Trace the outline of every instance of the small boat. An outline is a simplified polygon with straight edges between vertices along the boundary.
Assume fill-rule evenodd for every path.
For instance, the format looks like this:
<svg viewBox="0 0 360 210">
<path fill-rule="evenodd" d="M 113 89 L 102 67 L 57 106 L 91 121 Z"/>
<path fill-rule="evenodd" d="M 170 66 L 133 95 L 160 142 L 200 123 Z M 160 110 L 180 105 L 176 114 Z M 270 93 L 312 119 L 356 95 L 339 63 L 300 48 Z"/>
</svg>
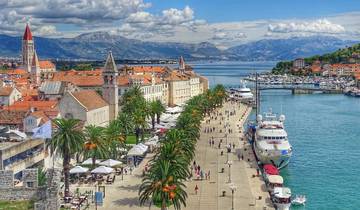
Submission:
<svg viewBox="0 0 360 210">
<path fill-rule="evenodd" d="M 284 187 L 275 187 L 273 191 L 273 193 L 271 193 L 271 198 L 277 210 L 290 210 L 291 202 L 291 192 L 290 188 Z"/>
<path fill-rule="evenodd" d="M 304 195 L 297 195 L 292 199 L 291 204 L 294 205 L 305 205 L 306 201 L 306 196 Z"/>
</svg>

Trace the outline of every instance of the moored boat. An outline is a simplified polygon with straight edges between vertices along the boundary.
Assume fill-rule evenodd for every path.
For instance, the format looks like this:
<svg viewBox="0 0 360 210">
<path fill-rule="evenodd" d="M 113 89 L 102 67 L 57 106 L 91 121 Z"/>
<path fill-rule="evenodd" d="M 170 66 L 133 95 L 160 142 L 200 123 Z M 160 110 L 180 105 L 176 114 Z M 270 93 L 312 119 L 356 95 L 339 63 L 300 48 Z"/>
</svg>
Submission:
<svg viewBox="0 0 360 210">
<path fill-rule="evenodd" d="M 271 198 L 277 210 L 289 210 L 291 206 L 291 192 L 290 188 L 284 187 L 275 187 L 272 194 L 271 193 Z"/>
<path fill-rule="evenodd" d="M 260 115 L 257 118 L 258 126 L 257 124 L 253 145 L 254 151 L 259 161 L 263 164 L 271 164 L 275 166 L 280 169 L 288 165 L 292 154 L 292 148 L 288 140 L 287 132 L 286 132 L 283 124 L 285 120 L 285 116 L 281 114 L 279 118 L 271 112 L 265 113 L 264 118 Z"/>
</svg>

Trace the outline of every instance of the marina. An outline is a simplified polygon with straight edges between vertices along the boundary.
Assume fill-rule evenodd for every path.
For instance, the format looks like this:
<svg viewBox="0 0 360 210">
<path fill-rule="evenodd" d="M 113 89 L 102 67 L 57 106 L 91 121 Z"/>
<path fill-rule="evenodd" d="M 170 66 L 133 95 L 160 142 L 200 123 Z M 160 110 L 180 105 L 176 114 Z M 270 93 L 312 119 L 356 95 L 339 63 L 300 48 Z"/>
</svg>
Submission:
<svg viewBox="0 0 360 210">
<path fill-rule="evenodd" d="M 274 113 L 283 113 L 287 118 L 285 126 L 291 142 L 294 152 L 289 165 L 281 170 L 280 174 L 284 180 L 284 185 L 290 188 L 293 195 L 306 195 L 306 206 L 300 205 L 293 205 L 291 209 L 300 210 L 304 209 L 311 210 L 321 210 L 354 209 L 354 206 L 360 206 L 360 202 L 357 198 L 360 194 L 353 186 L 352 182 L 360 172 L 359 168 L 353 166 L 352 160 L 360 158 L 358 151 L 360 150 L 360 143 L 358 137 L 360 134 L 360 130 L 355 127 L 360 116 L 360 102 L 358 98 L 346 96 L 342 94 L 316 94 L 292 95 L 290 91 L 284 90 L 265 90 L 261 92 L 261 110 L 267 110 L 272 107 Z M 239 87 L 239 80 L 245 78 L 240 76 L 245 73 L 249 74 L 253 73 L 250 67 L 247 71 L 242 69 L 250 64 L 239 63 L 238 69 L 243 72 L 237 77 L 233 75 L 229 77 L 216 80 L 216 83 L 220 83 L 230 87 Z M 220 68 L 213 71 L 203 72 L 203 74 L 216 75 L 220 70 L 222 75 L 227 74 L 227 69 L 223 71 Z M 253 111 L 249 119 L 255 122 L 256 116 L 255 111 Z M 210 85 L 213 85 L 214 80 L 210 80 Z M 337 182 L 340 178 L 344 182 Z M 201 68 L 206 68 L 204 63 Z"/>
</svg>

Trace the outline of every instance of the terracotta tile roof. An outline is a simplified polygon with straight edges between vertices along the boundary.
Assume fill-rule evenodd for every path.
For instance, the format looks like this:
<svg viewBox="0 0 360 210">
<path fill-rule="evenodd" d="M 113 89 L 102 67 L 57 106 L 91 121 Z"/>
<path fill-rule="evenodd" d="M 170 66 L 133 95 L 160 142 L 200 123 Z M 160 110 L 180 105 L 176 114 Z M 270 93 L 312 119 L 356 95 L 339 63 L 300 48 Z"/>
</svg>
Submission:
<svg viewBox="0 0 360 210">
<path fill-rule="evenodd" d="M 41 69 L 44 69 L 55 68 L 55 64 L 48 60 L 42 60 L 44 61 L 39 61 L 39 65 Z"/>
<path fill-rule="evenodd" d="M 6 87 L 1 87 L 0 90 L 0 96 L 9 96 L 12 92 L 14 89 L 15 88 L 8 86 L 4 86 Z"/>
<path fill-rule="evenodd" d="M 1 69 L 0 74 L 15 75 L 24 75 L 28 73 L 25 69 L 11 69 L 7 70 L 2 70 Z"/>
<path fill-rule="evenodd" d="M 71 93 L 70 94 L 89 111 L 95 109 L 102 108 L 100 107 L 108 106 L 108 104 L 96 91 L 92 90 L 84 90 L 80 91 Z"/>
<path fill-rule="evenodd" d="M 167 67 L 161 66 L 127 66 L 126 68 L 131 71 L 134 71 L 136 73 L 153 73 L 151 72 L 158 73 L 162 73 L 166 72 Z"/>
<path fill-rule="evenodd" d="M 96 71 L 74 71 L 58 72 L 54 73 L 54 74 L 51 80 L 54 81 L 61 81 L 70 82 L 77 86 L 81 87 L 88 86 L 99 86 L 103 85 L 102 72 L 98 70 L 94 70 Z"/>
<path fill-rule="evenodd" d="M 31 109 L 31 108 L 35 108 L 36 110 L 51 111 L 57 110 L 57 101 L 16 101 L 15 103 L 9 106 L 4 106 L 3 109 L 6 110 L 12 110 L 27 111 Z"/>
<path fill-rule="evenodd" d="M 41 119 L 40 125 L 41 124 L 42 124 L 50 120 L 50 119 L 46 114 L 44 111 L 35 111 L 31 113 L 30 112 L 29 116 L 32 116 L 36 118 L 37 119 Z"/>
<path fill-rule="evenodd" d="M 0 124 L 3 125 L 12 124 L 10 125 L 18 124 L 22 124 L 23 122 L 23 120 L 28 112 L 26 111 L 22 111 L 4 110 L 0 110 Z"/>
</svg>

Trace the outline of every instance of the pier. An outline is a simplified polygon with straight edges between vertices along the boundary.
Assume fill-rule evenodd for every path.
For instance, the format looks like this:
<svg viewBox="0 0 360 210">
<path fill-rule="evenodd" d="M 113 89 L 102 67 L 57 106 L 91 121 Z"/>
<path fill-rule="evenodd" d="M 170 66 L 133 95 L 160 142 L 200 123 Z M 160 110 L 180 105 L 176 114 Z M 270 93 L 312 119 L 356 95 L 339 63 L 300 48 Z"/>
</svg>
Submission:
<svg viewBox="0 0 360 210">
<path fill-rule="evenodd" d="M 260 84 L 258 88 L 260 91 L 265 90 L 291 90 L 292 94 L 311 94 L 315 92 L 317 92 L 327 94 L 342 94 L 344 90 L 340 89 L 336 89 L 323 87 L 315 87 L 299 85 L 268 85 Z"/>
</svg>

